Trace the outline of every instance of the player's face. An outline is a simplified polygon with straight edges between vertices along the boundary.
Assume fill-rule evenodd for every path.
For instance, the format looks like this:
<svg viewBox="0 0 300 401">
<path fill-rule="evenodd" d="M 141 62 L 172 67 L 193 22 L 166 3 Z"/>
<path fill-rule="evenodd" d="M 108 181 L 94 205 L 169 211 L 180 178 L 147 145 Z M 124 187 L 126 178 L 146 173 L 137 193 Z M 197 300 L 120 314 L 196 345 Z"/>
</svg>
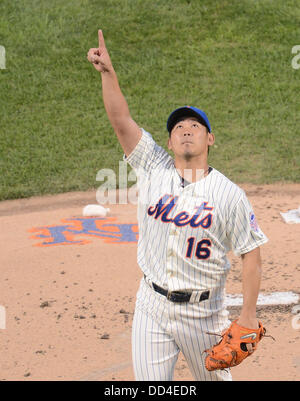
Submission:
<svg viewBox="0 0 300 401">
<path fill-rule="evenodd" d="M 188 117 L 176 123 L 171 132 L 170 137 L 168 141 L 168 148 L 174 152 L 175 157 L 182 157 L 186 159 L 189 159 L 193 157 L 202 156 L 202 155 L 207 157 L 208 147 L 214 143 L 214 135 L 208 132 L 205 126 L 200 123 L 196 118 L 192 117 Z"/>
</svg>

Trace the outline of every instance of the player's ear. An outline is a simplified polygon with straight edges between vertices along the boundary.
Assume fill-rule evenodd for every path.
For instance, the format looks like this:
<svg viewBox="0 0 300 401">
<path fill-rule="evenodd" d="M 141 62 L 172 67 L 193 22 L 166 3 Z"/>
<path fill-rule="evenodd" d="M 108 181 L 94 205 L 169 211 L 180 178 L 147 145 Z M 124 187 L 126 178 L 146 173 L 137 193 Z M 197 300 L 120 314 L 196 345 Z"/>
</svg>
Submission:
<svg viewBox="0 0 300 401">
<path fill-rule="evenodd" d="M 172 150 L 172 146 L 170 137 L 169 137 L 167 142 L 167 146 L 169 150 Z"/>
<path fill-rule="evenodd" d="M 212 146 L 214 144 L 215 140 L 215 135 L 212 133 L 208 133 L 208 146 Z"/>
</svg>

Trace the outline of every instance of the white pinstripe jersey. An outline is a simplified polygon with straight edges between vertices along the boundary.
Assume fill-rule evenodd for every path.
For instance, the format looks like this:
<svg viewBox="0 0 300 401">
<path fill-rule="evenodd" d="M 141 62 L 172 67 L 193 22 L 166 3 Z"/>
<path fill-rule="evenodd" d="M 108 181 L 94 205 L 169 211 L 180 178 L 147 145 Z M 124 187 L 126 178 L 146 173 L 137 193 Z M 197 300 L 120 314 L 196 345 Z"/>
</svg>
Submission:
<svg viewBox="0 0 300 401">
<path fill-rule="evenodd" d="M 243 190 L 214 168 L 206 177 L 182 188 L 180 177 L 175 167 L 173 158 L 161 147 L 156 144 L 151 135 L 142 129 L 142 136 L 139 142 L 129 156 L 124 158 L 137 173 L 139 194 L 138 207 L 138 222 L 139 230 L 138 253 L 138 264 L 147 278 L 155 283 L 172 291 L 212 289 L 223 291 L 230 264 L 226 255 L 231 249 L 237 256 L 246 253 L 269 241 L 257 225 L 252 208 Z"/>
</svg>

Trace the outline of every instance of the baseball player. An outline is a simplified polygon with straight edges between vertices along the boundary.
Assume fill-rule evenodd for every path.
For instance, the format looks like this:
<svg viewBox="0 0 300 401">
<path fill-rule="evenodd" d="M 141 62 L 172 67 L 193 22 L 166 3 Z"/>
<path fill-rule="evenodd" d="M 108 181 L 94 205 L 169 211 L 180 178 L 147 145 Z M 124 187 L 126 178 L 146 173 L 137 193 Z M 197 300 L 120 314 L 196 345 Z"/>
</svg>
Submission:
<svg viewBox="0 0 300 401">
<path fill-rule="evenodd" d="M 139 238 L 137 260 L 143 274 L 137 296 L 132 332 L 132 355 L 136 380 L 169 381 L 173 379 L 174 367 L 181 350 L 196 381 L 232 380 L 229 369 L 210 371 L 204 367 L 205 351 L 220 340 L 214 333 L 220 334 L 231 325 L 224 302 L 226 278 L 231 267 L 226 255 L 231 250 L 241 257 L 242 269 L 243 304 L 237 324 L 253 330 L 257 329 L 256 304 L 260 286 L 261 270 L 260 246 L 268 240 L 259 227 L 251 206 L 243 190 L 214 168 L 208 165 L 208 151 L 215 141 L 207 115 L 199 108 L 184 106 L 173 111 L 167 121 L 168 138 L 167 145 L 175 157 L 156 144 L 151 135 L 139 127 L 131 117 L 127 103 L 120 89 L 117 77 L 104 42 L 102 31 L 98 30 L 99 48 L 90 48 L 87 58 L 101 74 L 103 99 L 108 117 L 124 151 L 124 159 L 137 171 L 139 192 L 138 213 Z M 248 353 L 253 352 L 252 345 L 247 344 Z"/>
</svg>

